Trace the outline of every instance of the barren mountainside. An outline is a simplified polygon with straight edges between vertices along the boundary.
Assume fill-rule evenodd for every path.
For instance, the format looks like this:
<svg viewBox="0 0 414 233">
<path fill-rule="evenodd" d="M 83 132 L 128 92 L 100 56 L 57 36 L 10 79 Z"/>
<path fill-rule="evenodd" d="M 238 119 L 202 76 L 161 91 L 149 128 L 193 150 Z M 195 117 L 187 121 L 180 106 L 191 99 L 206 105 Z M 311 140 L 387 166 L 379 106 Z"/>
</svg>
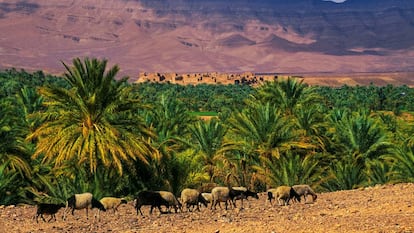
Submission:
<svg viewBox="0 0 414 233">
<path fill-rule="evenodd" d="M 75 57 L 89 56 L 107 58 L 111 64 L 118 64 L 125 75 L 137 77 L 139 72 L 246 72 L 314 73 L 323 72 L 342 73 L 365 72 L 414 71 L 414 1 L 402 0 L 348 0 L 341 4 L 319 0 L 294 0 L 290 1 L 276 0 L 251 1 L 245 0 L 225 1 L 211 0 L 207 1 L 185 0 L 111 0 L 85 0 L 64 0 L 58 1 L 42 0 L 22 1 L 12 0 L 0 3 L 0 28 L 2 35 L 0 42 L 0 68 L 16 67 L 31 70 L 43 70 L 55 73 L 63 72 L 61 61 L 69 62 Z"/>
</svg>

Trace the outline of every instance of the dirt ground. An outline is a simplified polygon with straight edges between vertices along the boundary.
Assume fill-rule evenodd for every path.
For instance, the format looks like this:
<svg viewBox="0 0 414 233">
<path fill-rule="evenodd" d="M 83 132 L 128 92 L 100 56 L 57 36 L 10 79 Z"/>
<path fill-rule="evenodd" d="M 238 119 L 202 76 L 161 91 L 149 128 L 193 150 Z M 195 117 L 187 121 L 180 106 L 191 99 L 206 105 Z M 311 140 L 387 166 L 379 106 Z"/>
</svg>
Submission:
<svg viewBox="0 0 414 233">
<path fill-rule="evenodd" d="M 0 232 L 10 233 L 19 232 L 43 232 L 47 233 L 62 232 L 120 232 L 124 233 L 145 232 L 202 232 L 211 233 L 242 232 L 267 233 L 288 232 L 401 232 L 407 233 L 414 232 L 414 183 L 378 186 L 355 190 L 341 191 L 326 193 L 319 193 L 316 202 L 312 203 L 310 195 L 306 202 L 294 203 L 288 206 L 271 206 L 266 202 L 265 193 L 260 193 L 258 200 L 254 199 L 244 203 L 244 208 L 240 208 L 240 201 L 236 209 L 226 210 L 218 209 L 214 211 L 204 208 L 199 212 L 189 212 L 165 214 L 159 214 L 158 210 L 149 216 L 149 207 L 143 207 L 144 216 L 136 215 L 132 202 L 120 207 L 118 212 L 114 214 L 112 211 L 102 213 L 100 221 L 93 218 L 95 211 L 89 213 L 89 220 L 86 219 L 85 210 L 76 210 L 74 216 L 69 214 L 66 221 L 62 221 L 63 209 L 58 212 L 57 221 L 43 222 L 39 217 L 39 224 L 33 218 L 37 208 L 33 206 L 0 206 Z"/>
</svg>

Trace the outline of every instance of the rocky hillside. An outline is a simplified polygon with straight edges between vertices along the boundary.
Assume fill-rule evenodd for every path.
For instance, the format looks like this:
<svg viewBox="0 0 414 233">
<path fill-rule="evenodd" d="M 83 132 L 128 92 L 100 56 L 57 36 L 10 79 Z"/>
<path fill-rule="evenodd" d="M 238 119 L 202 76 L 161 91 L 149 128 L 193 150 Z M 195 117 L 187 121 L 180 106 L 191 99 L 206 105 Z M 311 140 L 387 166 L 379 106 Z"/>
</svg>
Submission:
<svg viewBox="0 0 414 233">
<path fill-rule="evenodd" d="M 31 70 L 43 70 L 55 73 L 63 72 L 61 61 L 70 62 L 73 57 L 90 56 L 108 58 L 110 65 L 119 64 L 123 73 L 136 79 L 139 72 L 235 72 L 334 73 L 414 71 L 414 1 L 400 0 L 348 0 L 341 4 L 319 0 L 268 0 L 254 1 L 242 0 L 228 1 L 208 0 L 204 1 L 190 0 L 64 0 L 57 1 L 44 0 L 12 0 L 0 3 L 0 29 L 3 33 L 0 42 L 0 68 L 16 67 Z"/>
</svg>

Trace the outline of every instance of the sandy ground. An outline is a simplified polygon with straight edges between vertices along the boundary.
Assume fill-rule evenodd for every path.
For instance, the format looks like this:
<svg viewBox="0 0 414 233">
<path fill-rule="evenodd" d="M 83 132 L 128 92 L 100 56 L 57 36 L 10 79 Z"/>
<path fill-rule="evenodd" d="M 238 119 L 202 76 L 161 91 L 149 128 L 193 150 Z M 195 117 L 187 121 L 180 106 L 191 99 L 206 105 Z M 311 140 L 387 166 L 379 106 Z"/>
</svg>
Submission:
<svg viewBox="0 0 414 233">
<path fill-rule="evenodd" d="M 33 217 L 37 209 L 33 206 L 0 206 L 0 232 L 43 232 L 47 233 L 58 232 L 121 232 L 125 233 L 142 232 L 208 232 L 212 233 L 237 232 L 252 232 L 256 233 L 267 232 L 271 233 L 282 232 L 389 232 L 414 232 L 414 184 L 404 184 L 390 185 L 371 187 L 362 189 L 327 193 L 319 193 L 316 202 L 312 203 L 310 196 L 306 203 L 294 203 L 288 206 L 271 206 L 266 202 L 265 193 L 260 193 L 258 200 L 254 199 L 244 203 L 243 209 L 238 201 L 238 208 L 229 210 L 211 210 L 205 207 L 199 212 L 189 212 L 165 214 L 159 214 L 158 210 L 149 216 L 149 207 L 143 207 L 144 216 L 136 215 L 132 202 L 120 207 L 116 214 L 111 211 L 101 214 L 100 222 L 93 217 L 95 211 L 89 213 L 89 220 L 86 219 L 84 210 L 75 211 L 75 216 L 69 215 L 66 221 L 62 221 L 63 209 L 58 212 L 57 221 L 43 222 L 40 218 L 37 224 Z"/>
</svg>

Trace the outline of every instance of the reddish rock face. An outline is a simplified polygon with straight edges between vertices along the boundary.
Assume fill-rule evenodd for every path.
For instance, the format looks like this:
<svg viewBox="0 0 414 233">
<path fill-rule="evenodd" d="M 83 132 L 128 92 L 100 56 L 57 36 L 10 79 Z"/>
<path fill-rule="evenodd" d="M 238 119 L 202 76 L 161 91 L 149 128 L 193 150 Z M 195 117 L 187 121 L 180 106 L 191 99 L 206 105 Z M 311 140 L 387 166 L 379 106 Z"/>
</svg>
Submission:
<svg viewBox="0 0 414 233">
<path fill-rule="evenodd" d="M 0 4 L 0 29 L 3 33 L 0 40 L 0 68 L 14 67 L 29 70 L 43 70 L 47 72 L 59 74 L 65 71 L 61 61 L 70 63 L 73 58 L 86 56 L 107 58 L 109 62 L 120 66 L 122 75 L 129 75 L 134 81 L 140 72 L 173 72 L 184 73 L 207 72 L 304 73 L 343 73 L 366 72 L 413 71 L 414 57 L 414 27 L 412 21 L 414 17 L 414 1 L 398 0 L 372 0 L 364 1 L 348 0 L 340 4 L 327 1 L 292 0 L 232 1 L 165 0 L 161 1 L 140 0 L 134 1 L 63 0 L 58 2 L 49 0 L 27 1 L 12 0 Z"/>
</svg>

